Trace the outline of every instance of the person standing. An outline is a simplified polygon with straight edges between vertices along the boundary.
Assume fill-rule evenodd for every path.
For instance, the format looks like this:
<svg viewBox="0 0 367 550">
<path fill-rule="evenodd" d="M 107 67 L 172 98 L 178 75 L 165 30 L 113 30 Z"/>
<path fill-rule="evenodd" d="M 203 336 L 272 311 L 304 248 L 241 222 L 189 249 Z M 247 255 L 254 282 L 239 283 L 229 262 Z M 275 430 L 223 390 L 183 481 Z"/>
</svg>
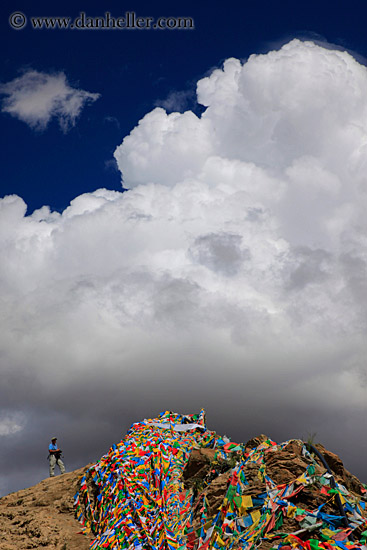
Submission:
<svg viewBox="0 0 367 550">
<path fill-rule="evenodd" d="M 65 473 L 65 467 L 63 462 L 61 459 L 61 455 L 62 451 L 58 447 L 57 442 L 57 438 L 53 437 L 49 446 L 49 474 L 51 478 L 55 476 L 54 469 L 55 471 L 55 465 L 57 464 L 60 470 L 60 473 L 63 474 Z"/>
</svg>

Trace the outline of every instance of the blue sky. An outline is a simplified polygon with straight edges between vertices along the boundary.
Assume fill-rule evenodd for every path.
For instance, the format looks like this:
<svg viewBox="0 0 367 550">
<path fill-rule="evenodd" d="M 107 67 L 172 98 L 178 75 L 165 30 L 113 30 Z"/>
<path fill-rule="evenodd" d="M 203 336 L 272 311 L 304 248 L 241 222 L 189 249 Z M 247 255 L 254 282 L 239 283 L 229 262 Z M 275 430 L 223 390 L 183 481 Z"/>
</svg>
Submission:
<svg viewBox="0 0 367 550">
<path fill-rule="evenodd" d="M 242 442 L 264 432 L 278 441 L 317 433 L 316 439 L 341 456 L 350 470 L 367 481 L 365 426 L 367 395 L 366 353 L 366 274 L 367 72 L 366 1 L 251 2 L 203 3 L 193 2 L 77 3 L 15 2 L 4 1 L 0 23 L 1 68 L 0 257 L 0 495 L 34 484 L 48 474 L 44 456 L 50 436 L 58 435 L 69 471 L 99 458 L 134 422 L 167 409 L 190 414 L 206 408 L 209 427 Z M 83 11 L 90 17 L 103 16 L 107 10 L 116 18 L 130 11 L 144 17 L 192 17 L 194 30 L 32 30 L 31 17 L 77 17 Z M 23 13 L 29 23 L 17 31 L 8 22 L 14 12 Z M 29 451 L 24 465 L 24 444 Z"/>
</svg>

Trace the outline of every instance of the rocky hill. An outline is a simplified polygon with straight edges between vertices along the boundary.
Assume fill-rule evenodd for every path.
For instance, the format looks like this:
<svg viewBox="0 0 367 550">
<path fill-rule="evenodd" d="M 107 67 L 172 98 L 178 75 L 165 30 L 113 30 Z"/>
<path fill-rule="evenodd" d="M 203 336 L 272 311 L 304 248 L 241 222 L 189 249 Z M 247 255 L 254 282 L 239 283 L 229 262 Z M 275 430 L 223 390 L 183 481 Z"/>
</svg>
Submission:
<svg viewBox="0 0 367 550">
<path fill-rule="evenodd" d="M 167 412 L 159 417 L 134 424 L 123 441 L 113 446 L 98 463 L 42 482 L 34 487 L 0 498 L 0 550 L 31 548 L 47 548 L 61 550 L 86 549 L 90 547 L 94 550 L 128 548 L 132 550 L 152 549 L 157 550 L 263 549 L 338 550 L 367 549 L 367 487 L 345 469 L 340 458 L 320 445 L 313 446 L 296 439 L 277 444 L 263 434 L 243 444 L 233 443 L 206 429 L 203 411 L 198 415 L 178 415 Z"/>
<path fill-rule="evenodd" d="M 78 483 L 90 465 L 84 468 L 59 476 L 46 479 L 33 487 L 16 492 L 0 498 L 0 550 L 19 550 L 37 548 L 46 548 L 62 550 L 87 550 L 90 546 L 92 537 L 82 534 L 82 529 L 80 524 L 75 518 L 73 505 L 74 501 L 74 496 L 78 489 Z"/>
</svg>

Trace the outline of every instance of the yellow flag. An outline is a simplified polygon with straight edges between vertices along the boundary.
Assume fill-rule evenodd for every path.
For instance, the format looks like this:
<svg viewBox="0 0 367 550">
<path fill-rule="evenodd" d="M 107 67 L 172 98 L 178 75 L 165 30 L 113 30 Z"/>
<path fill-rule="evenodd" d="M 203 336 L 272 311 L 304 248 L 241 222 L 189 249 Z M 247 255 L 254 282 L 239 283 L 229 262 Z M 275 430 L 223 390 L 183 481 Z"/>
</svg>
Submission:
<svg viewBox="0 0 367 550">
<path fill-rule="evenodd" d="M 292 505 L 288 505 L 287 512 L 287 517 L 293 518 L 297 513 L 297 507 Z"/>
<path fill-rule="evenodd" d="M 250 513 L 251 517 L 254 523 L 256 523 L 260 520 L 261 516 L 261 514 L 259 510 L 256 510 Z"/>
<path fill-rule="evenodd" d="M 326 537 L 331 538 L 334 534 L 335 536 L 335 531 L 333 531 L 327 528 L 325 528 L 321 530 L 321 533 L 325 535 Z"/>
<path fill-rule="evenodd" d="M 242 513 L 248 508 L 254 507 L 253 506 L 252 497 L 248 495 L 244 495 L 242 496 L 241 509 L 241 513 Z"/>
<path fill-rule="evenodd" d="M 307 478 L 305 474 L 302 474 L 298 479 L 297 477 L 297 482 L 302 483 L 307 483 Z"/>
</svg>

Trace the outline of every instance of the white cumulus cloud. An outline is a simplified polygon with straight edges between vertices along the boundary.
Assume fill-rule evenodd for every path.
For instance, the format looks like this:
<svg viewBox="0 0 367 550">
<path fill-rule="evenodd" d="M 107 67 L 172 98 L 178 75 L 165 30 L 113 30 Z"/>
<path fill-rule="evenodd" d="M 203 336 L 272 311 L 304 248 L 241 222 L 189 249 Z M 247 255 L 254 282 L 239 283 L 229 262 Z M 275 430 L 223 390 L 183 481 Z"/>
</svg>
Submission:
<svg viewBox="0 0 367 550">
<path fill-rule="evenodd" d="M 5 96 L 2 103 L 2 112 L 6 112 L 26 123 L 33 128 L 44 131 L 52 118 L 56 118 L 64 132 L 74 125 L 82 110 L 85 106 L 94 102 L 101 96 L 97 93 L 92 93 L 70 86 L 63 72 L 49 74 L 30 69 L 26 71 L 19 77 L 0 85 L 0 94 Z"/>
<path fill-rule="evenodd" d="M 61 215 L 45 207 L 26 217 L 24 200 L 14 195 L 0 201 L 0 223 L 1 357 L 7 371 L 1 389 L 2 406 L 10 410 L 20 405 L 45 427 L 45 414 L 67 437 L 77 439 L 81 430 L 91 449 L 105 436 L 94 428 L 106 419 L 112 438 L 112 426 L 119 432 L 123 417 L 127 423 L 164 409 L 191 411 L 206 406 L 211 427 L 241 440 L 263 431 L 278 439 L 318 432 L 318 439 L 350 459 L 348 466 L 362 476 L 366 444 L 361 438 L 367 406 L 366 339 L 366 252 L 367 70 L 348 54 L 295 40 L 277 51 L 250 57 L 246 64 L 232 58 L 197 85 L 198 100 L 207 108 L 200 118 L 191 112 L 168 114 L 160 107 L 147 114 L 114 153 L 128 191 L 123 193 L 101 189 L 75 198 Z"/>
</svg>

